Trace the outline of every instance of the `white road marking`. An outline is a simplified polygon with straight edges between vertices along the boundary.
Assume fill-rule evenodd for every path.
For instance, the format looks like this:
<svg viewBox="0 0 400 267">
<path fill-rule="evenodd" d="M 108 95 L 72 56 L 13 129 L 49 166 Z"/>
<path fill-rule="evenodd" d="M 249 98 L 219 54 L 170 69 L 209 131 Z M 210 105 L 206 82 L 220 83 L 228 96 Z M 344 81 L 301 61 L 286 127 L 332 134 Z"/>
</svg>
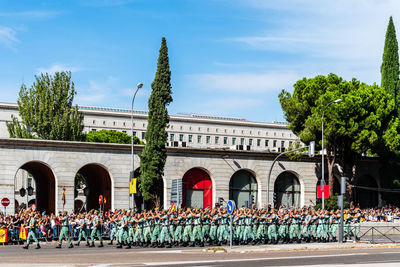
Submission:
<svg viewBox="0 0 400 267">
<path fill-rule="evenodd" d="M 190 261 L 186 261 L 164 262 L 144 262 L 143 264 L 147 266 L 152 266 L 171 265 L 175 265 L 196 264 L 207 264 L 216 263 L 237 262 L 262 261 L 280 260 L 291 259 L 321 258 L 328 257 L 341 257 L 350 256 L 363 255 L 367 255 L 370 253 L 348 253 L 350 254 L 318 255 L 303 256 L 281 257 L 259 258 L 236 259 L 222 260 L 210 260 Z"/>
<path fill-rule="evenodd" d="M 383 254 L 400 254 L 400 251 L 386 251 L 388 252 L 383 252 Z"/>
</svg>

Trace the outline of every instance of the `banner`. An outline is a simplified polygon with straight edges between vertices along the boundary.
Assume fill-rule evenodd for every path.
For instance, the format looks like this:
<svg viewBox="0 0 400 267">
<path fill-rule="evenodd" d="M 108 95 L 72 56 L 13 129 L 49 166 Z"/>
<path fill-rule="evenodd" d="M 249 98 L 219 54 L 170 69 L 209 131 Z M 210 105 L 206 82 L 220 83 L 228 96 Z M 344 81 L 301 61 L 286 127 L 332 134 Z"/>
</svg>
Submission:
<svg viewBox="0 0 400 267">
<path fill-rule="evenodd" d="M 132 178 L 130 184 L 130 194 L 136 194 L 137 192 L 136 186 L 137 180 L 137 178 Z"/>
<path fill-rule="evenodd" d="M 28 229 L 21 226 L 20 229 L 19 234 L 19 238 L 23 240 L 26 240 L 27 239 L 27 235 Z"/>
<path fill-rule="evenodd" d="M 0 243 L 4 243 L 8 242 L 7 235 L 7 229 L 0 229 Z"/>
<path fill-rule="evenodd" d="M 324 185 L 324 197 L 325 199 L 329 198 L 329 185 Z M 322 198 L 322 194 L 321 187 L 320 185 L 317 185 L 317 198 L 320 199 Z"/>
<path fill-rule="evenodd" d="M 62 200 L 62 204 L 65 205 L 65 187 L 63 190 Z"/>
</svg>

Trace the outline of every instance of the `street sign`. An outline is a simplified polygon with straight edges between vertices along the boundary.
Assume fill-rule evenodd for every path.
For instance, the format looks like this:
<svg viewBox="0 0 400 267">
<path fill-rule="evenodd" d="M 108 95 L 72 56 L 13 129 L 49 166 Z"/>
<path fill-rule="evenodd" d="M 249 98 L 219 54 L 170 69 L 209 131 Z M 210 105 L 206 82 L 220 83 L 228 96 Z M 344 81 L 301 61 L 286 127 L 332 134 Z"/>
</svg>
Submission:
<svg viewBox="0 0 400 267">
<path fill-rule="evenodd" d="M 234 212 L 235 208 L 236 208 L 235 203 L 233 200 L 229 200 L 227 203 L 227 210 L 228 214 L 232 214 Z"/>
<path fill-rule="evenodd" d="M 11 201 L 7 198 L 3 198 L 1 201 L 1 204 L 5 207 L 9 206 L 10 202 Z"/>
<path fill-rule="evenodd" d="M 34 203 L 32 206 L 32 211 L 36 211 L 36 205 Z"/>
<path fill-rule="evenodd" d="M 103 204 L 102 203 L 102 195 L 99 195 L 99 205 Z"/>
</svg>

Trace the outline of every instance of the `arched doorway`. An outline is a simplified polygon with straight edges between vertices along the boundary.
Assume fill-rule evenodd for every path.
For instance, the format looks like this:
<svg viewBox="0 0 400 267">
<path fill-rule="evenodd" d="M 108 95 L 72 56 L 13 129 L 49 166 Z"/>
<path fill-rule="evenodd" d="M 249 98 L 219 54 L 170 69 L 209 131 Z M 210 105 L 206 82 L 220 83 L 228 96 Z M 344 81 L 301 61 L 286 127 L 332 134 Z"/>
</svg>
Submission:
<svg viewBox="0 0 400 267">
<path fill-rule="evenodd" d="M 360 208 L 373 208 L 378 206 L 379 200 L 378 185 L 375 179 L 369 175 L 365 175 L 360 177 L 356 180 L 355 187 L 353 193 L 354 204 L 360 206 Z"/>
<path fill-rule="evenodd" d="M 55 177 L 53 173 L 49 166 L 42 162 L 36 161 L 32 161 L 22 165 L 15 175 L 15 198 L 19 203 L 21 208 L 23 205 L 25 208 L 27 201 L 29 205 L 36 204 L 37 210 L 41 212 L 45 212 L 49 214 L 55 213 L 56 205 L 56 182 Z M 28 187 L 33 187 L 33 194 L 29 196 L 27 190 Z M 19 194 L 21 189 L 25 189 L 25 194 L 23 197 Z"/>
<path fill-rule="evenodd" d="M 98 164 L 88 164 L 79 169 L 75 178 L 75 188 L 78 192 L 78 194 L 75 194 L 75 198 L 81 198 L 83 193 L 84 204 L 86 210 L 96 209 L 98 210 L 100 208 L 98 200 L 100 195 L 103 195 L 105 201 L 104 205 L 103 210 L 110 210 L 112 206 L 112 197 L 111 193 L 112 189 L 111 178 L 109 173 L 107 169 L 102 166 Z M 77 183 L 81 183 L 81 186 L 77 186 Z M 77 206 L 75 205 L 74 209 L 77 209 Z M 78 202 L 74 202 L 74 204 L 78 204 Z"/>
<path fill-rule="evenodd" d="M 300 202 L 301 190 L 299 181 L 297 177 L 293 173 L 285 171 L 279 175 L 275 181 L 274 188 L 274 193 L 276 194 L 276 198 L 275 207 L 279 207 L 283 203 L 286 207 L 300 207 Z"/>
<path fill-rule="evenodd" d="M 244 170 L 240 170 L 233 174 L 230 180 L 229 187 L 229 199 L 234 200 L 238 208 L 244 206 L 251 207 L 255 204 L 257 204 L 257 197 L 258 185 L 256 180 L 253 174 L 248 171 Z"/>
<path fill-rule="evenodd" d="M 187 207 L 202 208 L 212 207 L 212 182 L 210 177 L 207 172 L 198 168 L 194 168 L 186 172 L 182 180 L 182 199 L 183 205 Z"/>
</svg>

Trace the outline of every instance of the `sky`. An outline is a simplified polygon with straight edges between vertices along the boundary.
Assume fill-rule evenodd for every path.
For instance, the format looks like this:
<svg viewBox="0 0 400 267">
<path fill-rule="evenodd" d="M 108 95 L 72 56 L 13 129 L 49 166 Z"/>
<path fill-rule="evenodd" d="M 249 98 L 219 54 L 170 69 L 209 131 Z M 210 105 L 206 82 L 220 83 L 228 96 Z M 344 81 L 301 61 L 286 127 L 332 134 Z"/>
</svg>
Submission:
<svg viewBox="0 0 400 267">
<path fill-rule="evenodd" d="M 0 102 L 16 102 L 21 84 L 29 86 L 33 83 L 35 75 L 66 70 L 71 72 L 77 94 L 74 104 L 130 109 L 133 92 L 139 82 L 144 83 L 135 100 L 135 110 L 146 110 L 157 65 L 157 59 L 162 37 L 166 37 L 169 51 L 173 100 L 168 109 L 170 114 L 197 114 L 241 118 L 251 121 L 284 121 L 284 115 L 279 103 L 278 96 L 282 89 L 292 92 L 294 83 L 301 78 L 335 73 L 347 80 L 354 77 L 368 84 L 380 83 L 380 68 L 388 17 L 393 16 L 396 29 L 400 29 L 400 1 L 396 0 L 217 0 L 110 0 L 29 1 L 0 0 Z"/>
</svg>

